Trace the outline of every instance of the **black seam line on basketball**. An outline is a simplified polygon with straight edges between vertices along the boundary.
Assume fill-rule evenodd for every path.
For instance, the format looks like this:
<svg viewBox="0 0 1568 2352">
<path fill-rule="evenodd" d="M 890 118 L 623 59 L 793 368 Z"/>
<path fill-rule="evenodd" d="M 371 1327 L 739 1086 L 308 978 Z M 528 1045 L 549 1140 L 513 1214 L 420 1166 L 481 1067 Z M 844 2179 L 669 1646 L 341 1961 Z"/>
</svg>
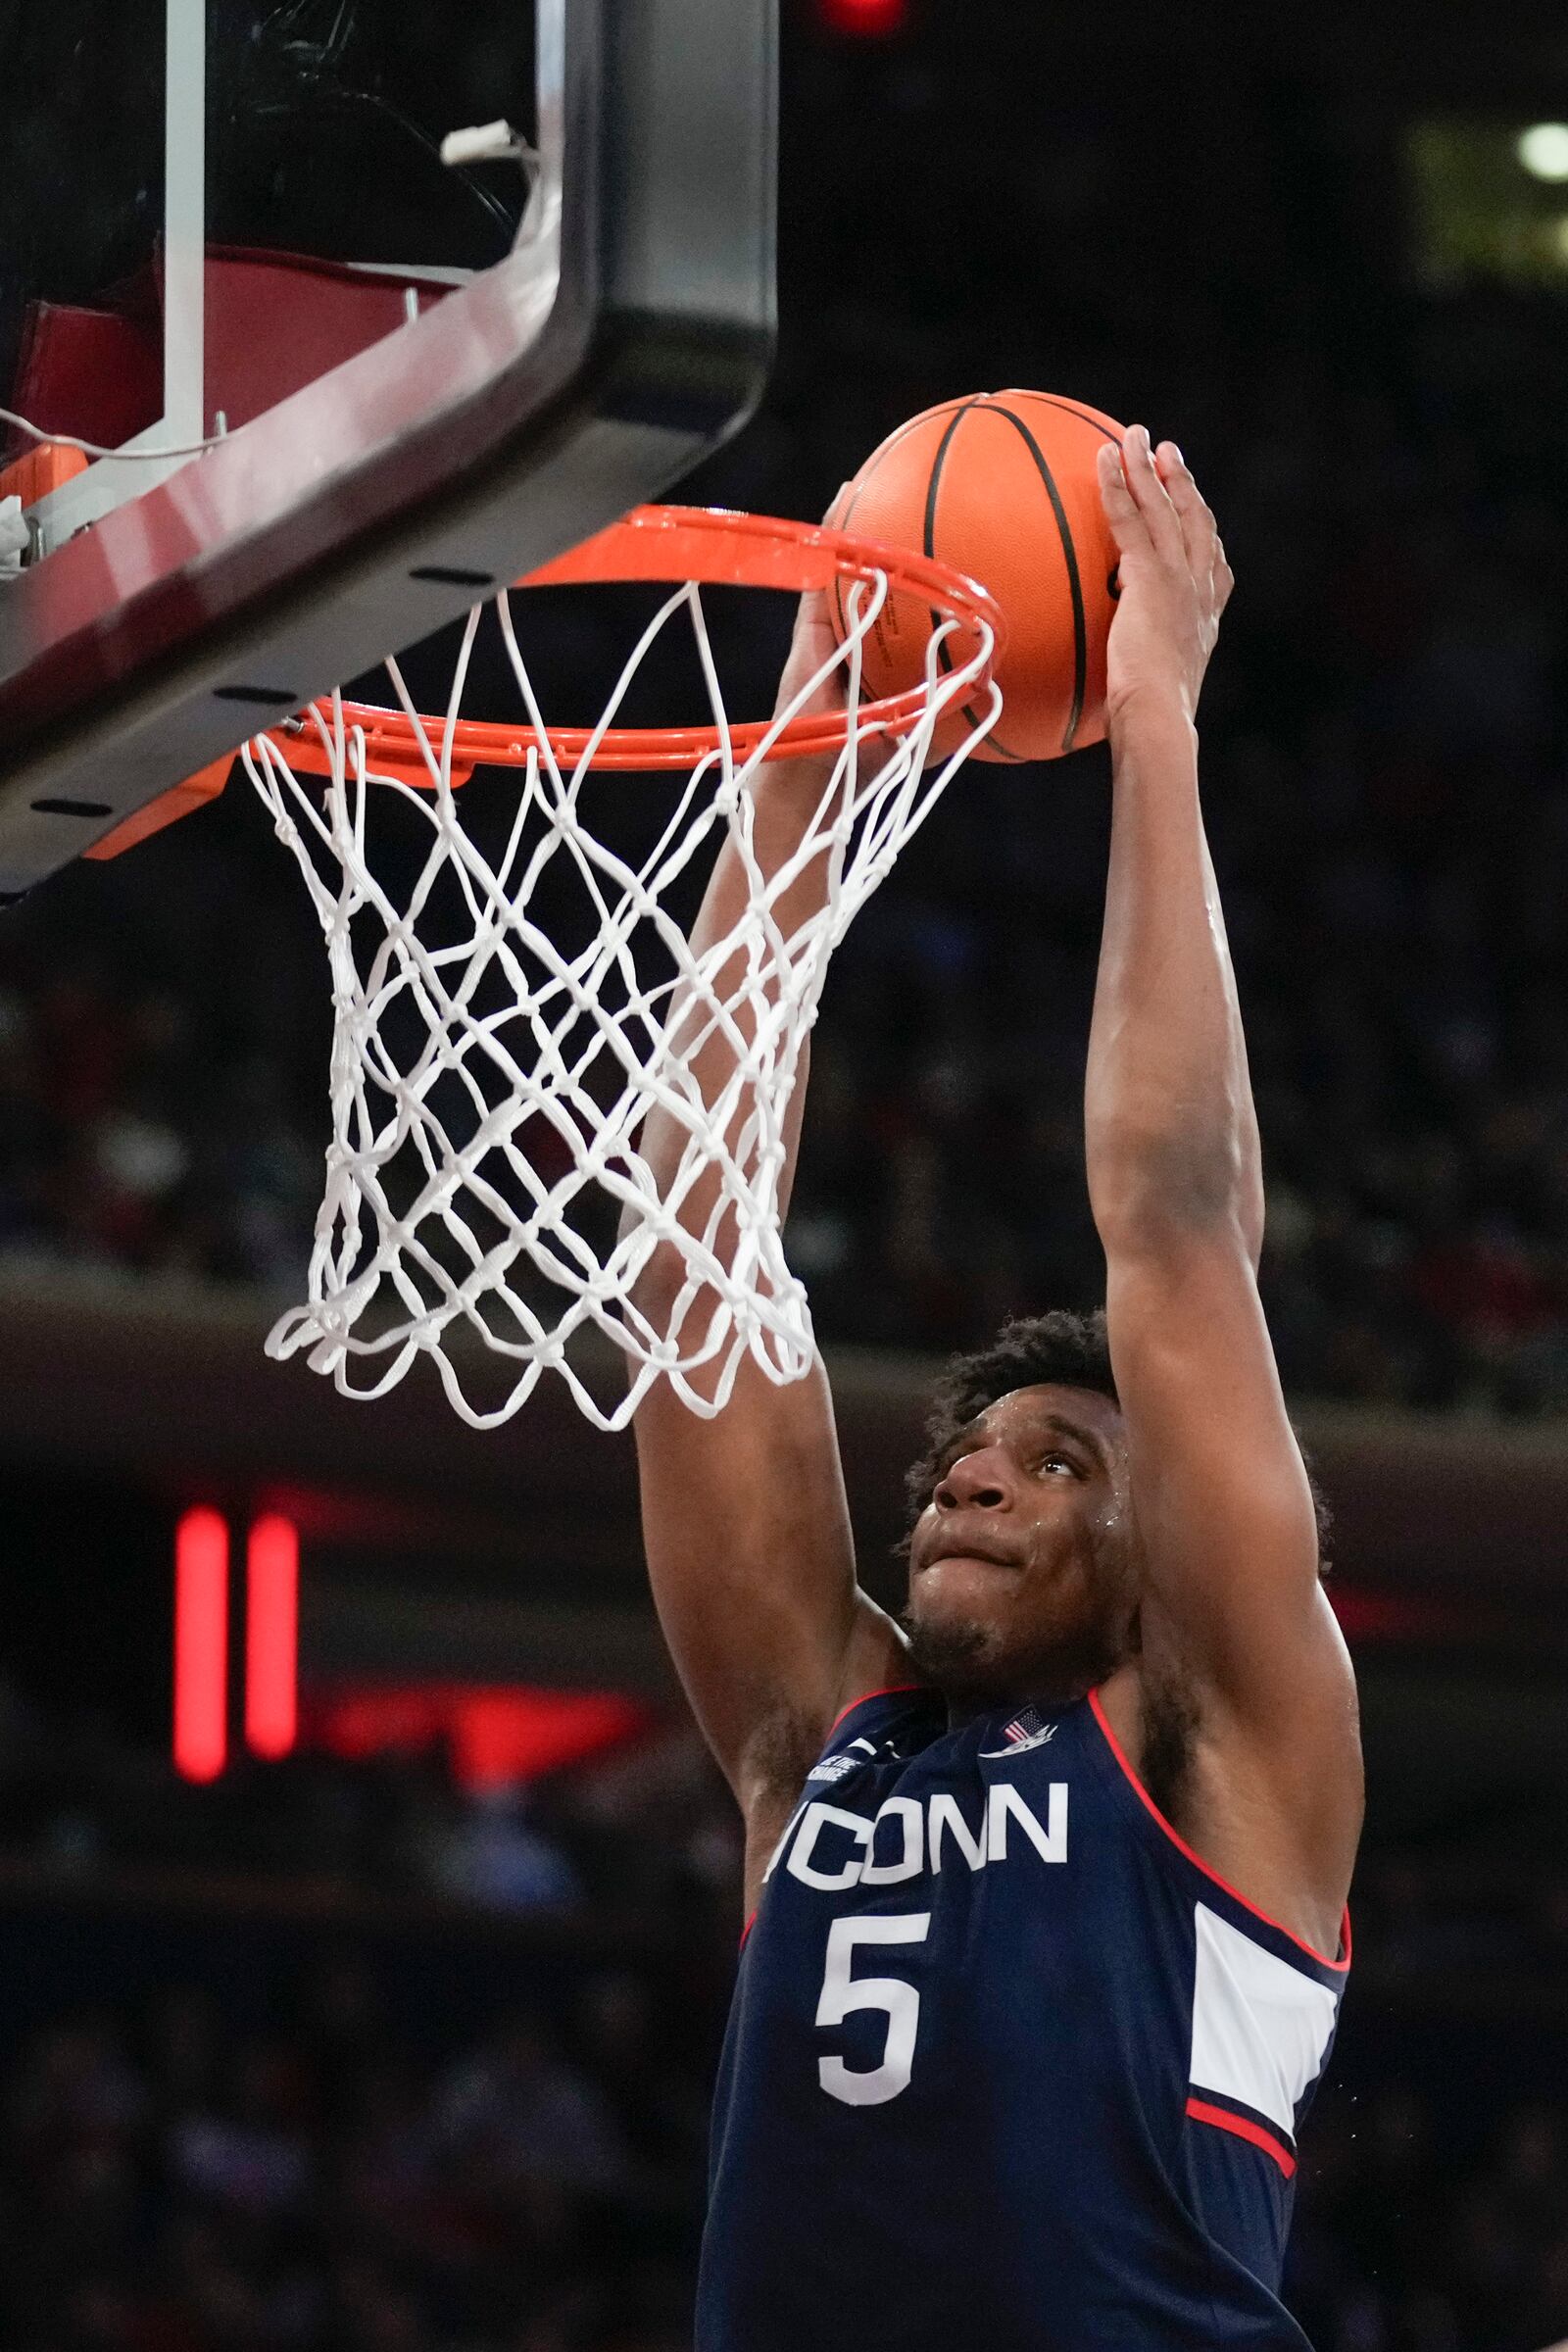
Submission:
<svg viewBox="0 0 1568 2352">
<path fill-rule="evenodd" d="M 869 467 L 851 487 L 852 493 L 848 507 L 834 527 L 847 533 L 857 505 L 880 466 L 903 441 L 939 409 L 909 419 L 894 431 L 878 449 Z M 834 583 L 834 599 L 841 642 L 849 631 L 843 604 L 843 573 L 837 572 Z M 950 404 L 956 409 L 963 403 Z"/>
<path fill-rule="evenodd" d="M 1101 433 L 1108 441 L 1120 447 L 1120 435 L 1107 426 L 1101 422 L 1099 418 L 1077 404 L 1049 395 L 1031 393 L 1029 397 L 1073 416 Z"/>
<path fill-rule="evenodd" d="M 973 410 L 990 407 L 994 396 L 979 394 L 960 404 L 955 410 L 934 461 L 927 498 L 924 532 L 924 549 L 928 558 L 935 560 L 935 523 L 938 478 L 950 445 L 963 416 Z M 1008 746 L 994 728 L 987 738 L 987 749 L 1007 763 L 1027 764 L 1027 757 Z M 980 728 L 984 717 L 971 701 L 961 708 L 961 714 L 972 728 Z M 939 663 L 951 674 L 952 665 L 948 645 L 945 640 L 938 648 Z M 931 615 L 934 627 L 939 623 L 939 616 L 934 611 Z"/>
<path fill-rule="evenodd" d="M 1063 753 L 1071 752 L 1082 713 L 1087 684 L 1087 622 L 1080 570 L 1065 509 L 1045 454 L 1023 420 L 995 399 L 986 403 L 989 411 L 1004 417 L 1019 431 L 1041 474 L 1055 516 L 1067 569 L 1074 624 L 1074 692 L 1070 713 L 1061 748 Z"/>
<path fill-rule="evenodd" d="M 1055 396 L 1031 392 L 1027 397 L 1083 422 L 1113 446 L 1121 448 L 1121 435 L 1083 405 Z M 1001 748 L 994 734 L 991 739 L 992 749 Z M 1114 569 L 1110 576 L 1113 582 L 1116 576 Z"/>
<path fill-rule="evenodd" d="M 923 524 L 923 550 L 927 559 L 935 562 L 935 520 L 940 479 L 950 447 L 964 416 L 985 403 L 987 396 L 979 394 L 960 404 L 950 417 L 934 458 L 929 477 Z M 945 674 L 951 674 L 953 666 L 948 640 L 943 638 L 937 648 L 939 665 Z M 971 702 L 961 708 L 961 714 L 973 728 L 980 726 L 983 718 Z M 942 626 L 942 617 L 934 608 L 930 612 L 933 634 Z"/>
<path fill-rule="evenodd" d="M 834 598 L 838 620 L 839 641 L 842 646 L 848 634 L 848 624 L 843 604 L 844 573 L 836 568 L 834 579 Z M 864 482 L 851 485 L 851 496 L 844 514 L 835 527 L 844 532 L 848 531 L 851 517 L 865 486 Z"/>
</svg>

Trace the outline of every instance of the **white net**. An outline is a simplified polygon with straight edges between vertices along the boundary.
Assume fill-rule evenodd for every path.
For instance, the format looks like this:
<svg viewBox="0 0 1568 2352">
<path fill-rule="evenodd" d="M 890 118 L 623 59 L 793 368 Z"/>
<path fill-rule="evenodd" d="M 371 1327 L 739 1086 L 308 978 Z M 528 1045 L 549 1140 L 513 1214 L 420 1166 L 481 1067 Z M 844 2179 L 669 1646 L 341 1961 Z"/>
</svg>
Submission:
<svg viewBox="0 0 1568 2352">
<path fill-rule="evenodd" d="M 478 1428 L 510 1419 L 547 1369 L 560 1375 L 590 1421 L 619 1429 L 660 1376 L 703 1416 L 720 1410 L 747 1354 L 777 1384 L 804 1376 L 813 1349 L 808 1301 L 785 1259 L 778 1214 L 787 1113 L 833 949 L 1001 706 L 988 687 L 972 719 L 964 706 L 991 659 L 990 635 L 942 622 L 929 640 L 924 715 L 897 740 L 862 725 L 861 653 L 889 593 L 881 573 L 850 590 L 846 639 L 745 758 L 734 752 L 699 586 L 671 592 L 638 641 L 594 736 L 572 764 L 557 760 L 505 595 L 494 610 L 533 740 L 523 767 L 489 780 L 490 835 L 478 820 L 486 784 L 453 785 L 453 741 L 482 612 L 469 615 L 445 722 L 419 722 L 398 665 L 387 665 L 426 771 L 416 785 L 377 767 L 339 698 L 305 716 L 331 775 L 295 774 L 286 735 L 263 735 L 245 750 L 245 767 L 305 877 L 325 937 L 332 979 L 331 1138 L 305 1302 L 282 1317 L 268 1341 L 274 1358 L 301 1351 L 346 1395 L 378 1396 L 428 1355 L 458 1414 Z M 719 745 L 675 781 L 596 771 L 592 758 L 651 650 L 683 613 L 692 629 Z M 757 796 L 766 752 L 840 666 L 851 725 L 794 853 L 771 872 L 758 856 Z M 745 874 L 745 911 L 724 937 L 693 952 L 686 909 L 725 839 Z M 678 1252 L 684 1286 L 669 1314 L 651 1320 L 636 1301 L 639 1281 L 662 1244 Z M 608 1404 L 572 1347 L 597 1331 L 626 1359 L 625 1391 Z M 656 1106 L 677 1125 L 678 1164 L 660 1181 L 639 1148 L 645 1116 Z M 786 936 L 779 908 L 814 861 L 827 873 L 825 901 Z M 698 1084 L 695 1057 L 715 1037 L 725 1044 L 722 1084 Z M 927 768 L 944 714 L 963 739 Z"/>
</svg>

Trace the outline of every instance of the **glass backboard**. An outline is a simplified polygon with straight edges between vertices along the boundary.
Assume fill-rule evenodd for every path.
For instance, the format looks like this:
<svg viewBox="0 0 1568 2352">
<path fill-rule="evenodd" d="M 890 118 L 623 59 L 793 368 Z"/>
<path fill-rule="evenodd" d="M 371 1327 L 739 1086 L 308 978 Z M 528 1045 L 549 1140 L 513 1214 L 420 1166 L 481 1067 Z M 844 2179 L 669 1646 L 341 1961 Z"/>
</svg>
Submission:
<svg viewBox="0 0 1568 2352">
<path fill-rule="evenodd" d="M 775 0 L 54 0 L 4 19 L 6 205 L 0 242 L 0 898 L 15 897 L 252 733 L 669 486 L 750 411 L 771 350 Z"/>
</svg>

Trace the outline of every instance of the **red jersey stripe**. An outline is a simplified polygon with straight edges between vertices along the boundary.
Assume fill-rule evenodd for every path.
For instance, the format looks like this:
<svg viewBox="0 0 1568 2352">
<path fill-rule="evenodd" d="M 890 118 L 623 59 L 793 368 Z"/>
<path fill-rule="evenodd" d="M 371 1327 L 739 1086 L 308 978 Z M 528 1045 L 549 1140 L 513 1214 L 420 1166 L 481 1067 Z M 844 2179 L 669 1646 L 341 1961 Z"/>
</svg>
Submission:
<svg viewBox="0 0 1568 2352">
<path fill-rule="evenodd" d="M 1345 1911 L 1342 1929 L 1343 1958 L 1329 1958 L 1244 1895 L 1189 1846 L 1155 1804 L 1127 1758 L 1108 1722 L 1098 1690 L 1088 1693 L 1091 1711 L 1119 1768 L 1152 1819 L 1181 1853 L 1209 1880 L 1261 1922 L 1282 1935 L 1319 1964 L 1343 1974 L 1350 1969 L 1351 1936 L 1348 1908 Z"/>
<path fill-rule="evenodd" d="M 1185 2109 L 1188 2118 L 1227 2131 L 1260 2148 L 1272 2158 L 1287 2179 L 1292 2178 L 1297 2170 L 1297 2159 L 1266 2128 L 1250 2119 L 1191 2096 Z"/>
<path fill-rule="evenodd" d="M 828 1738 L 852 1711 L 871 1698 L 912 1691 L 920 1688 L 916 1683 L 900 1684 L 862 1692 L 840 1710 L 829 1729 Z"/>
</svg>

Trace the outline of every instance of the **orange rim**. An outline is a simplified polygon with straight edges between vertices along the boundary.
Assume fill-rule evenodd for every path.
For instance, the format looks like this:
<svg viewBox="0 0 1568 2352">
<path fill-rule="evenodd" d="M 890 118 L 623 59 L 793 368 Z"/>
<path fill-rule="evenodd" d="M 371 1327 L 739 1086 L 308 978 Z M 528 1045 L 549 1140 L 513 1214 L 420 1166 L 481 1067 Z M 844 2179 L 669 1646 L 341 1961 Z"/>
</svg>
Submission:
<svg viewBox="0 0 1568 2352">
<path fill-rule="evenodd" d="M 986 695 L 1005 635 L 1001 611 L 986 590 L 950 566 L 909 551 L 885 547 L 829 527 L 722 510 L 647 505 L 515 583 L 519 587 L 633 581 L 753 586 L 801 593 L 846 578 L 872 582 L 885 573 L 891 590 L 915 596 L 939 617 L 958 624 L 951 663 L 959 668 L 975 656 L 985 629 L 992 633 L 991 654 L 970 683 L 969 696 Z M 632 771 L 688 767 L 719 751 L 724 738 L 715 724 L 685 728 L 607 729 L 593 748 L 592 766 Z M 368 765 L 416 786 L 430 786 L 431 776 L 415 724 L 402 710 L 345 701 L 341 707 L 345 727 L 364 731 Z M 480 765 L 524 766 L 538 739 L 533 726 L 459 719 L 451 730 L 452 783 L 459 786 Z M 294 770 L 330 776 L 337 710 L 330 698 L 321 698 L 305 712 L 269 731 Z M 837 753 L 849 737 L 848 713 L 797 717 L 780 730 L 764 757 L 781 760 Z M 920 722 L 931 693 L 924 680 L 912 689 L 860 706 L 856 732 L 903 736 Z M 574 767 L 589 748 L 595 729 L 547 726 L 543 732 L 558 762 Z M 749 757 L 770 732 L 771 720 L 732 724 L 726 737 L 737 760 Z M 445 719 L 425 716 L 420 723 L 438 756 L 447 734 Z"/>
</svg>

